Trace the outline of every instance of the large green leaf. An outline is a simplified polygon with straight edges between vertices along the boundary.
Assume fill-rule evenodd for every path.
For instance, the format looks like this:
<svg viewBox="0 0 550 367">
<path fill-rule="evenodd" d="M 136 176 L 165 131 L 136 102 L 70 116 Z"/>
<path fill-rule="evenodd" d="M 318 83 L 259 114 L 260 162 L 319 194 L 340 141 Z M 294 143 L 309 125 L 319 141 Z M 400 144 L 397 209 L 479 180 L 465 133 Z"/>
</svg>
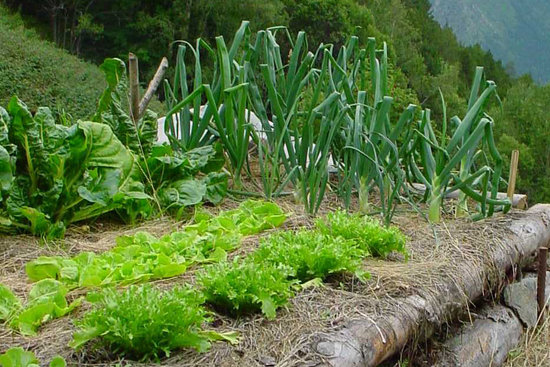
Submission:
<svg viewBox="0 0 550 367">
<path fill-rule="evenodd" d="M 40 363 L 32 352 L 25 351 L 22 347 L 14 347 L 7 350 L 4 354 L 0 355 L 0 365 L 4 367 L 39 367 Z"/>
<path fill-rule="evenodd" d="M 6 320 L 11 316 L 18 310 L 21 308 L 21 303 L 20 299 L 13 294 L 9 288 L 2 284 L 0 284 L 0 321 Z"/>
<path fill-rule="evenodd" d="M 94 121 L 103 123 L 108 125 L 123 144 L 134 152 L 139 153 L 148 153 L 156 140 L 157 124 L 157 117 L 155 113 L 151 111 L 147 111 L 141 119 L 134 123 L 128 112 L 128 79 L 126 73 L 126 66 L 122 60 L 114 58 L 107 58 L 100 67 L 104 74 L 108 85 L 101 97 L 98 103 L 98 108 L 93 118 Z"/>
</svg>

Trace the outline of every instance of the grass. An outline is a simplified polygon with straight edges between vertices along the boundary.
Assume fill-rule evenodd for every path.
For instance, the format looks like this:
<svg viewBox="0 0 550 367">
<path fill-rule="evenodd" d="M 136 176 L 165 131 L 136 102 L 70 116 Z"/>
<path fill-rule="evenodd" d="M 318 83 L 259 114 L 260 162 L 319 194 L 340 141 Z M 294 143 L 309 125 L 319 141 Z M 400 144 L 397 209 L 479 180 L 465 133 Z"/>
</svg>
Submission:
<svg viewBox="0 0 550 367">
<path fill-rule="evenodd" d="M 549 347 L 550 343 L 550 319 L 547 315 L 547 317 L 543 324 L 538 328 L 527 331 L 522 338 L 520 345 L 509 353 L 508 359 L 504 366 L 507 367 L 541 367 L 550 365 L 550 351 Z"/>
</svg>

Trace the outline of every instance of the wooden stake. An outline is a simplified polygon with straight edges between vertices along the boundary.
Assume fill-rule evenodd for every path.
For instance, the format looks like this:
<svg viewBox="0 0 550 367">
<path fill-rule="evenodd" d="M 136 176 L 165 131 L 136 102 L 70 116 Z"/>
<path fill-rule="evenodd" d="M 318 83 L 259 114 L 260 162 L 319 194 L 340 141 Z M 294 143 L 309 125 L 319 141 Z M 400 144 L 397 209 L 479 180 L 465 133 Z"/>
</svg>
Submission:
<svg viewBox="0 0 550 367">
<path fill-rule="evenodd" d="M 132 120 L 136 123 L 139 119 L 139 102 L 140 98 L 139 93 L 139 71 L 138 60 L 137 56 L 132 53 L 129 53 L 129 70 L 130 104 L 130 112 Z"/>
<path fill-rule="evenodd" d="M 150 82 L 146 91 L 139 105 L 138 114 L 139 117 L 143 116 L 143 115 L 153 96 L 160 84 L 168 67 L 168 61 L 166 57 L 164 57 L 161 62 L 153 78 Z"/>
<path fill-rule="evenodd" d="M 545 297 L 547 261 L 548 248 L 546 247 L 540 247 L 538 254 L 538 268 L 537 291 L 537 298 L 539 317 L 539 323 L 543 321 L 543 316 L 546 301 Z"/>
<path fill-rule="evenodd" d="M 514 196 L 517 176 L 517 171 L 519 159 L 519 150 L 516 150 L 512 151 L 510 168 L 509 181 L 507 195 L 511 202 L 512 201 Z"/>
</svg>

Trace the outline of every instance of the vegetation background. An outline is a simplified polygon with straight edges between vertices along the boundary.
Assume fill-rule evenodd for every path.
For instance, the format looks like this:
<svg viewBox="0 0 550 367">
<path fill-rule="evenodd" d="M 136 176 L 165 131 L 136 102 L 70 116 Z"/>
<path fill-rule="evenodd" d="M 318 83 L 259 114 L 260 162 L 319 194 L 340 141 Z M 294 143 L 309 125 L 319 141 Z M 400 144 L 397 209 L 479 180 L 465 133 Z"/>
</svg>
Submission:
<svg viewBox="0 0 550 367">
<path fill-rule="evenodd" d="M 433 0 L 434 9 L 428 0 L 104 0 L 0 0 L 0 41 L 3 46 L 0 52 L 0 102 L 5 105 L 8 98 L 15 93 L 32 107 L 46 105 L 79 118 L 85 118 L 95 110 L 95 104 L 104 86 L 102 75 L 96 66 L 107 57 L 126 58 L 128 51 L 136 52 L 140 61 L 141 80 L 144 85 L 154 72 L 159 61 L 165 55 L 175 61 L 176 40 L 193 40 L 201 36 L 211 42 L 219 34 L 229 40 L 243 19 L 249 19 L 254 30 L 276 25 L 287 25 L 293 34 L 303 29 L 308 33 L 310 45 L 329 42 L 338 45 L 350 34 L 357 34 L 364 42 L 369 35 L 388 43 L 390 51 L 392 88 L 391 93 L 400 107 L 414 102 L 432 110 L 436 119 L 441 113 L 438 88 L 443 91 L 451 115 L 463 113 L 467 105 L 466 98 L 477 65 L 483 65 L 488 76 L 497 83 L 502 104 L 494 101 L 491 114 L 494 118 L 499 148 L 508 161 L 512 149 L 520 149 L 520 176 L 517 190 L 528 194 L 531 203 L 550 201 L 550 119 L 545 111 L 550 98 L 550 85 L 536 84 L 549 79 L 550 75 L 542 66 L 535 71 L 526 64 L 514 61 L 514 65 L 499 61 L 479 44 L 463 46 L 452 31 L 449 13 L 467 19 L 470 28 L 484 25 L 486 7 L 467 6 L 474 1 L 453 1 Z M 508 40 L 495 25 L 490 32 L 482 32 L 492 43 L 474 33 L 460 36 L 462 42 L 470 45 L 478 39 L 484 47 L 491 47 L 497 56 L 509 60 L 491 45 Z M 502 16 L 495 15 L 496 19 L 514 19 L 514 26 L 520 27 L 523 23 L 539 17 L 536 6 L 523 9 L 528 15 L 521 19 L 517 6 L 510 7 L 513 0 L 508 0 L 499 10 L 504 10 Z M 506 44 L 507 49 L 534 61 L 535 57 L 526 57 L 523 49 Z M 532 36 L 534 44 L 541 44 L 534 38 L 545 36 L 537 33 Z M 438 15 L 443 27 L 433 16 Z"/>
</svg>

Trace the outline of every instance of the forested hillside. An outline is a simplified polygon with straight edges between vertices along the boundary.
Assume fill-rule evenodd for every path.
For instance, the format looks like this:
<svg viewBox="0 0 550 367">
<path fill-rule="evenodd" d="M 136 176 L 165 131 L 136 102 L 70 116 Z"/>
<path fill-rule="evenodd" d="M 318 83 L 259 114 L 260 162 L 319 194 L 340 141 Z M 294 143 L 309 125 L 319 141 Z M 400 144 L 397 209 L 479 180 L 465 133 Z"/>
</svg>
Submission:
<svg viewBox="0 0 550 367">
<path fill-rule="evenodd" d="M 83 61 L 65 51 L 58 48 L 52 43 L 40 39 L 37 33 L 24 27 L 22 19 L 17 15 L 11 15 L 4 5 L 0 5 L 0 105 L 5 106 L 10 98 L 15 95 L 27 101 L 32 109 L 41 106 L 49 106 L 53 109 L 80 117 L 88 116 L 95 111 L 98 96 L 104 88 L 104 78 L 98 67 L 88 62 Z"/>
<path fill-rule="evenodd" d="M 543 0 L 520 1 L 514 0 L 460 0 L 432 0 L 432 11 L 434 16 L 441 24 L 450 26 L 456 33 L 459 40 L 468 46 L 478 43 L 485 49 L 490 50 L 496 58 L 510 65 L 510 70 L 519 75 L 529 72 L 538 83 L 546 83 L 550 81 L 550 21 L 550 2 Z"/>
<path fill-rule="evenodd" d="M 488 77 L 496 82 L 503 104 L 501 108 L 495 98 L 492 109 L 500 148 L 506 155 L 514 148 L 521 149 L 519 190 L 529 194 L 532 202 L 550 200 L 550 151 L 550 137 L 546 133 L 550 127 L 544 108 L 550 87 L 538 87 L 527 77 L 517 80 L 511 76 L 503 64 L 478 45 L 465 47 L 460 44 L 450 28 L 441 26 L 430 14 L 431 5 L 429 0 L 165 0 L 97 0 L 93 1 L 57 0 L 45 2 L 37 0 L 4 0 L 13 10 L 18 11 L 47 39 L 85 59 L 99 64 L 105 57 L 125 57 L 130 50 L 139 56 L 142 84 L 150 77 L 162 56 L 168 56 L 173 65 L 178 40 L 191 41 L 201 36 L 212 44 L 216 35 L 222 35 L 227 39 L 231 38 L 243 18 L 250 20 L 252 30 L 283 24 L 294 34 L 301 30 L 307 31 L 311 48 L 322 42 L 340 45 L 348 34 L 356 34 L 364 43 L 370 35 L 389 44 L 392 88 L 391 93 L 400 107 L 414 102 L 425 108 L 431 108 L 436 119 L 441 118 L 440 88 L 447 103 L 447 112 L 450 116 L 463 113 L 467 106 L 467 97 L 476 66 L 484 66 Z M 484 22 L 480 15 L 472 15 L 472 23 Z M 204 54 L 203 62 L 207 65 L 209 61 Z"/>
</svg>

